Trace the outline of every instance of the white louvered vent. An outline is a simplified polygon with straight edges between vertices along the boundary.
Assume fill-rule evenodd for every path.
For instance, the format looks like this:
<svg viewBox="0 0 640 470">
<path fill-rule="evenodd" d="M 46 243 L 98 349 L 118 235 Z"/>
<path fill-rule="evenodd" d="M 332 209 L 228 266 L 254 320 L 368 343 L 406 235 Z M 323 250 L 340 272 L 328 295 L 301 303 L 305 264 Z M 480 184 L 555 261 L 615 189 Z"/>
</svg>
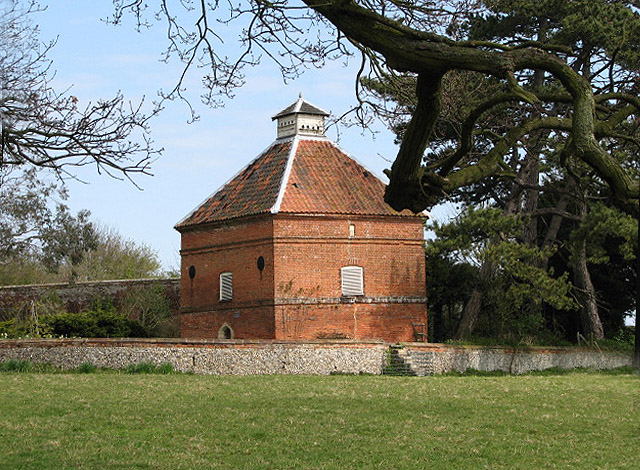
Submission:
<svg viewBox="0 0 640 470">
<path fill-rule="evenodd" d="M 233 297 L 232 274 L 231 272 L 224 272 L 220 274 L 220 301 L 231 301 Z"/>
<path fill-rule="evenodd" d="M 341 269 L 342 293 L 343 296 L 355 296 L 364 295 L 363 290 L 363 268 L 358 266 L 347 266 L 342 268 Z"/>
</svg>

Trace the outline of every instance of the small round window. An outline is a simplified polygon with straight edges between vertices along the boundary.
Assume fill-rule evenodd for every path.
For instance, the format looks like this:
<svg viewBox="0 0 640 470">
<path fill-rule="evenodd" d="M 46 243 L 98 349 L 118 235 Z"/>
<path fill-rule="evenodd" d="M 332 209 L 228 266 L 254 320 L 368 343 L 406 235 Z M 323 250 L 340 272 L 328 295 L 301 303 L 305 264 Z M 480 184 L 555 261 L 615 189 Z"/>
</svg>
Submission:
<svg viewBox="0 0 640 470">
<path fill-rule="evenodd" d="M 188 272 L 189 278 L 193 279 L 194 278 L 196 274 L 196 269 L 193 265 L 189 267 Z"/>
<path fill-rule="evenodd" d="M 257 266 L 260 271 L 263 271 L 265 267 L 265 261 L 263 257 L 264 256 L 259 256 L 257 260 Z"/>
</svg>

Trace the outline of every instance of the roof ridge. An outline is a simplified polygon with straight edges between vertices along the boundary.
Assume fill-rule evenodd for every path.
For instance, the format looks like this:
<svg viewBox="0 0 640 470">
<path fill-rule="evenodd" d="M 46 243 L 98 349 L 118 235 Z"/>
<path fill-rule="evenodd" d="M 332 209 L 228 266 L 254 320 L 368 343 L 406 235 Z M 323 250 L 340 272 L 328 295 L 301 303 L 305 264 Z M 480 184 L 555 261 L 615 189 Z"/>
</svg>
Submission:
<svg viewBox="0 0 640 470">
<path fill-rule="evenodd" d="M 276 201 L 269 211 L 273 214 L 278 213 L 287 188 L 287 186 L 297 151 L 300 139 L 298 135 L 295 135 L 292 140 L 291 146 L 289 150 L 289 154 L 287 158 L 287 162 L 280 182 L 280 186 L 278 194 Z"/>
<path fill-rule="evenodd" d="M 354 157 L 351 153 L 345 150 L 336 143 L 336 142 L 329 140 L 329 143 L 335 147 L 339 151 L 359 165 L 386 186 L 389 184 L 383 179 L 383 177 L 372 170 L 367 166 L 361 162 L 358 158 Z"/>
</svg>

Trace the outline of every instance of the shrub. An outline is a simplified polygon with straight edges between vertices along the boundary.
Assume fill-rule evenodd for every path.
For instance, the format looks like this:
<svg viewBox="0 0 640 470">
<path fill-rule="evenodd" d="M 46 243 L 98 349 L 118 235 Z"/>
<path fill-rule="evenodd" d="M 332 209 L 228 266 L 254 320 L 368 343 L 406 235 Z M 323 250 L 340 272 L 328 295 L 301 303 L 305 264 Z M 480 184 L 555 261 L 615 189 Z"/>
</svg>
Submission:
<svg viewBox="0 0 640 470">
<path fill-rule="evenodd" d="M 602 348 L 621 351 L 633 351 L 635 344 L 635 333 L 632 327 L 623 327 L 610 339 L 599 340 L 598 343 Z"/>
<path fill-rule="evenodd" d="M 78 366 L 75 370 L 75 372 L 80 373 L 87 374 L 94 373 L 97 371 L 97 367 L 94 365 L 90 363 L 82 363 L 82 364 Z"/>
<path fill-rule="evenodd" d="M 129 289 L 120 302 L 119 311 L 128 317 L 137 321 L 149 332 L 150 336 L 157 337 L 176 337 L 179 333 L 179 328 L 176 316 L 172 315 L 171 308 L 171 300 L 167 297 L 164 287 L 157 285 L 152 285 L 148 286 L 137 286 Z"/>
<path fill-rule="evenodd" d="M 7 321 L 0 322 L 0 339 L 31 337 L 39 337 L 48 336 L 50 333 L 48 326 L 45 324 L 39 323 L 37 329 L 33 321 L 27 322 L 15 318 Z"/>
<path fill-rule="evenodd" d="M 173 368 L 172 364 L 168 363 L 163 363 L 158 366 L 156 370 L 156 373 L 163 374 L 171 374 L 175 372 L 174 368 Z"/>
<path fill-rule="evenodd" d="M 33 365 L 30 361 L 20 360 L 11 360 L 4 362 L 0 363 L 0 372 L 27 372 L 31 371 Z"/>
<path fill-rule="evenodd" d="M 56 336 L 73 337 L 83 337 L 87 338 L 96 337 L 147 337 L 148 335 L 145 329 L 137 322 L 128 318 L 124 315 L 109 311 L 97 310 L 99 311 L 89 311 L 75 314 L 69 313 L 48 316 L 43 320 L 49 327 L 52 335 Z"/>
<path fill-rule="evenodd" d="M 35 327 L 33 322 L 25 322 L 14 319 L 8 321 L 0 322 L 0 338 L 43 337 L 83 337 L 87 338 L 106 337 L 148 337 L 149 335 L 146 329 L 138 322 L 129 318 L 125 315 L 116 313 L 113 309 L 107 310 L 100 309 L 78 313 L 66 313 L 52 314 L 40 317 L 38 328 Z"/>
<path fill-rule="evenodd" d="M 16 336 L 15 333 L 15 322 L 13 319 L 6 321 L 0 322 L 0 338 L 13 338 Z"/>
</svg>

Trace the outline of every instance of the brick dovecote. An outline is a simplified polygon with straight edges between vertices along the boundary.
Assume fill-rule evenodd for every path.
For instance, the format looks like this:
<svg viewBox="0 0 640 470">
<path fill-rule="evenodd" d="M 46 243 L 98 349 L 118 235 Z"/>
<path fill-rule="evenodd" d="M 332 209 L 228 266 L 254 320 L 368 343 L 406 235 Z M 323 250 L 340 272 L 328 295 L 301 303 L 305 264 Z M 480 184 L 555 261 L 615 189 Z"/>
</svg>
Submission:
<svg viewBox="0 0 640 470">
<path fill-rule="evenodd" d="M 422 217 L 395 212 L 382 202 L 384 184 L 323 136 L 296 134 L 279 140 L 176 226 L 182 235 L 181 336 L 196 338 L 232 337 L 237 338 L 309 339 L 322 338 L 379 339 L 389 341 L 425 340 L 427 322 Z M 346 266 L 361 268 L 363 295 L 343 295 L 342 270 Z M 230 300 L 220 300 L 220 276 L 231 272 L 233 293 Z M 296 106 L 302 110 L 318 109 L 305 102 Z"/>
</svg>

